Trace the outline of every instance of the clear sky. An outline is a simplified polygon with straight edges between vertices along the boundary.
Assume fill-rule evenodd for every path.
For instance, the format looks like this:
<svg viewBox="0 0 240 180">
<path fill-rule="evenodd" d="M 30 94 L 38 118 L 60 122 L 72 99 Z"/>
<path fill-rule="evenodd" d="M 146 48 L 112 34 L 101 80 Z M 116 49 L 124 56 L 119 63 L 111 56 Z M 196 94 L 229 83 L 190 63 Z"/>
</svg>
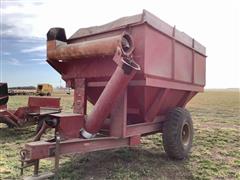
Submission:
<svg viewBox="0 0 240 180">
<path fill-rule="evenodd" d="M 58 87 L 60 83 L 60 76 L 45 62 L 46 58 L 46 49 L 45 44 L 47 31 L 52 27 L 64 27 L 68 37 L 81 27 L 86 27 L 103 24 L 121 17 L 141 13 L 142 9 L 146 9 L 157 16 L 164 21 L 171 25 L 175 25 L 179 30 L 183 31 L 207 47 L 207 81 L 206 88 L 240 88 L 240 1 L 236 0 L 151 0 L 123 0 L 119 1 L 109 0 L 69 0 L 65 1 L 55 0 L 0 0 L 1 24 L 0 34 L 1 38 L 1 48 L 0 81 L 8 82 L 10 86 L 14 86 L 35 85 L 42 82 L 48 82 Z"/>
</svg>

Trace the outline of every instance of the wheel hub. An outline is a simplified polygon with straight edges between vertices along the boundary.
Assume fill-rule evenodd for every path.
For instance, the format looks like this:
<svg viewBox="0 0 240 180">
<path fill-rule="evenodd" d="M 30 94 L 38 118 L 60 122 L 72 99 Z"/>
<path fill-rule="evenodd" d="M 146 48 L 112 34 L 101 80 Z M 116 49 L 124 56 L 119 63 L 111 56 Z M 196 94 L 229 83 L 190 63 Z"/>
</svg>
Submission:
<svg viewBox="0 0 240 180">
<path fill-rule="evenodd" d="M 190 139 L 190 128 L 188 123 L 185 123 L 182 128 L 181 139 L 182 143 L 184 146 L 188 146 Z"/>
</svg>

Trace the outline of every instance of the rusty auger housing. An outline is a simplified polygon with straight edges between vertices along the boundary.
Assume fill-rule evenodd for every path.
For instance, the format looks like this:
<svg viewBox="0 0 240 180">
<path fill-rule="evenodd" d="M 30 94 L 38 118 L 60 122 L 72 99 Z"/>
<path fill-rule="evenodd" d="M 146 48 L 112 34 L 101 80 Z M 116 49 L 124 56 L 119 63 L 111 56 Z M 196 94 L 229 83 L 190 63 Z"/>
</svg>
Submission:
<svg viewBox="0 0 240 180">
<path fill-rule="evenodd" d="M 22 168 L 32 163 L 35 167 L 35 174 L 39 179 L 38 171 L 39 159 L 55 156 L 56 160 L 55 167 L 55 175 L 58 171 L 59 155 L 74 153 L 83 153 L 100 150 L 139 145 L 141 136 L 161 132 L 166 135 L 170 132 L 164 132 L 166 122 L 172 123 L 169 112 L 182 113 L 179 117 L 190 116 L 183 108 L 198 92 L 203 91 L 205 83 L 205 49 L 200 43 L 162 21 L 150 13 L 144 10 L 142 14 L 122 18 L 104 25 L 80 29 L 67 40 L 64 28 L 51 28 L 47 34 L 47 61 L 56 71 L 60 73 L 67 86 L 74 89 L 74 100 L 73 113 L 60 113 L 51 115 L 51 118 L 45 121 L 41 129 L 32 142 L 26 144 L 22 154 Z M 186 157 L 191 147 L 192 137 L 192 127 L 191 118 L 187 117 L 177 121 L 182 129 L 175 132 L 183 134 L 176 136 L 183 139 L 180 149 L 183 153 L 174 157 L 180 159 Z M 57 135 L 48 141 L 41 141 L 41 136 L 47 128 L 54 128 Z M 87 102 L 93 104 L 93 109 L 87 115 Z M 168 139 L 164 141 L 164 147 L 174 146 L 174 144 L 169 145 Z M 173 155 L 166 149 L 167 154 Z M 190 122 L 185 122 L 186 118 Z"/>
</svg>

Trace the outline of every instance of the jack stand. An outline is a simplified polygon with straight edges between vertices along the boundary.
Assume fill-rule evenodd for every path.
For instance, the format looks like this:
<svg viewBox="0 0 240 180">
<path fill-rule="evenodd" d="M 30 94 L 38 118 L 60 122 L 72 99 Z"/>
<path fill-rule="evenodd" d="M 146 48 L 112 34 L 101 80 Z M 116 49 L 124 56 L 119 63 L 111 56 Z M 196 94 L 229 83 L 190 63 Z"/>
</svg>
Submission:
<svg viewBox="0 0 240 180">
<path fill-rule="evenodd" d="M 54 179 L 57 180 L 59 179 L 59 173 L 58 175 L 59 169 L 60 154 L 60 137 L 58 132 L 56 132 L 56 143 L 55 158 L 55 170 L 54 168 L 55 172 L 55 175 Z"/>
</svg>

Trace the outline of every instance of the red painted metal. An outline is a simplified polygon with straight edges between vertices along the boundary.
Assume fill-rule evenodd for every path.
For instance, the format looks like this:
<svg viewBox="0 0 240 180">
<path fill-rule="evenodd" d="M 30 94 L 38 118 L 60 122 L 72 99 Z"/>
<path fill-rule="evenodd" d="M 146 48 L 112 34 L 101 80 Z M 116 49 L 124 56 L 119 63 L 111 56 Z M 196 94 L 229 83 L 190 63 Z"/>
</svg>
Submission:
<svg viewBox="0 0 240 180">
<path fill-rule="evenodd" d="M 10 111 L 6 110 L 8 109 L 2 109 L 4 110 L 0 110 L 0 121 L 1 123 L 10 124 L 15 127 L 19 127 L 21 122 L 21 119 L 20 119 L 16 116 Z"/>
<path fill-rule="evenodd" d="M 103 127 L 103 122 L 110 115 L 111 123 L 104 128 L 105 132 L 107 126 L 111 135 L 122 137 L 125 135 L 124 130 L 116 130 L 118 125 L 124 128 L 129 125 L 147 122 L 153 122 L 156 116 L 163 116 L 172 108 L 177 106 L 184 107 L 198 92 L 202 91 L 205 84 L 205 60 L 206 62 L 205 47 L 184 33 L 162 21 L 150 13 L 144 10 L 142 14 L 120 19 L 102 26 L 86 28 L 80 29 L 68 39 L 63 35 L 57 34 L 53 36 L 48 36 L 47 52 L 49 64 L 59 72 L 70 87 L 75 88 L 74 112 L 86 114 L 86 100 L 90 101 L 94 105 L 94 109 L 90 115 L 86 118 L 85 129 L 89 132 L 95 134 Z M 141 70 L 131 77 L 127 78 L 123 75 L 118 54 L 118 52 L 131 56 L 141 66 Z M 121 107 L 119 111 L 113 110 L 119 96 L 123 91 L 127 91 L 127 95 L 125 105 Z M 129 42 L 130 50 L 126 51 L 123 44 L 124 39 Z M 57 30 L 51 29 L 48 34 Z M 123 118 L 121 123 L 116 120 Z M 126 80 L 120 79 L 125 77 Z M 127 40 L 124 38 L 126 34 Z"/>
<path fill-rule="evenodd" d="M 1 121 L 4 123 L 10 124 L 15 127 L 23 126 L 29 124 L 34 124 L 42 118 L 48 115 L 53 113 L 57 113 L 61 111 L 60 106 L 60 98 L 54 97 L 29 97 L 28 100 L 28 106 L 22 107 L 17 108 L 19 109 L 14 110 L 10 110 L 6 108 L 2 109 L 1 108 L 0 115 Z"/>
<path fill-rule="evenodd" d="M 155 98 L 155 99 L 149 108 L 146 114 L 145 119 L 146 122 L 150 122 L 154 120 L 154 119 L 157 115 L 159 111 L 160 111 L 162 107 L 165 102 L 168 95 L 169 90 L 168 89 L 164 89 L 164 90 L 159 92 Z"/>
<path fill-rule="evenodd" d="M 83 153 L 96 151 L 103 150 L 117 148 L 129 146 L 130 144 L 129 145 L 130 138 L 123 138 L 125 139 L 110 137 L 97 137 L 99 138 L 86 139 L 82 139 L 78 138 L 72 139 L 67 140 L 60 143 L 60 155 L 67 154 L 80 152 Z M 31 142 L 26 144 L 25 147 L 28 153 L 26 155 L 25 160 L 27 161 L 31 160 L 47 158 L 53 156 L 54 156 L 55 144 L 57 143 L 53 142 L 37 141 L 35 142 Z"/>
<path fill-rule="evenodd" d="M 85 130 L 90 133 L 94 134 L 98 132 L 101 128 L 104 121 L 110 113 L 114 104 L 118 98 L 120 93 L 121 95 L 125 90 L 128 85 L 129 81 L 132 79 L 136 72 L 140 69 L 138 65 L 133 63 L 133 61 L 131 64 L 126 62 L 122 58 L 123 64 L 122 62 L 122 66 L 118 66 L 112 76 L 95 105 L 92 112 L 90 114 L 87 118 L 85 126 Z"/>
<path fill-rule="evenodd" d="M 93 57 L 114 55 L 117 47 L 121 48 L 122 52 L 126 55 L 128 55 L 132 53 L 133 49 L 132 41 L 129 41 L 130 40 L 130 36 L 125 32 L 119 35 L 109 37 L 101 38 L 97 40 L 92 40 L 85 42 L 81 42 L 74 44 L 60 43 L 54 40 L 52 41 L 48 41 L 47 52 L 48 60 L 71 60 L 75 59 L 80 60 L 78 59 Z M 127 40 L 130 44 L 130 48 L 126 50 L 124 46 L 124 42 Z"/>
<path fill-rule="evenodd" d="M 130 17 L 122 18 L 102 26 L 98 26 L 80 29 L 67 40 L 64 29 L 58 28 L 50 29 L 47 36 L 47 61 L 54 69 L 60 73 L 62 77 L 66 82 L 68 87 L 75 89 L 74 98 L 74 112 L 79 115 L 67 117 L 58 117 L 60 124 L 58 130 L 67 140 L 61 142 L 60 147 L 60 154 L 80 152 L 87 152 L 112 148 L 135 145 L 140 143 L 141 136 L 162 131 L 162 125 L 165 120 L 166 113 L 171 109 L 175 107 L 183 107 L 199 92 L 203 91 L 205 83 L 205 75 L 206 57 L 205 47 L 184 33 L 162 21 L 150 13 L 144 10 L 142 14 L 135 15 Z M 51 151 L 57 144 L 43 141 L 25 144 L 28 154 L 27 159 L 40 159 L 52 156 Z M 92 111 L 87 117 L 86 112 L 86 102 L 87 100 L 95 106 Z M 76 138 L 81 127 L 81 133 L 83 137 L 96 137 L 91 139 Z M 141 71 L 136 71 L 138 65 L 141 67 Z M 70 131 L 74 133 L 69 135 Z M 85 120 L 83 125 L 83 117 Z"/>
<path fill-rule="evenodd" d="M 129 83 L 128 88 L 127 109 L 132 110 L 139 113 L 128 113 L 128 117 L 135 120 L 128 119 L 127 121 L 133 121 L 137 123 L 148 121 L 152 121 L 156 115 L 163 114 L 173 107 L 180 106 L 184 106 L 197 92 L 202 91 L 205 84 L 205 48 L 195 40 L 164 22 L 145 10 L 142 14 L 118 20 L 112 23 L 97 27 L 81 29 L 68 39 L 67 43 L 64 47 L 78 46 L 88 42 L 101 42 L 104 38 L 109 39 L 111 37 L 121 37 L 122 33 L 128 31 L 133 41 L 134 46 L 133 59 L 140 65 L 142 70 L 137 73 Z M 99 56 L 76 56 L 79 58 L 67 58 L 61 62 L 57 61 L 58 57 L 53 60 L 49 58 L 48 62 L 60 73 L 66 82 L 73 82 L 77 78 L 83 78 L 86 82 L 85 98 L 95 105 L 108 81 L 112 76 L 116 68 L 116 62 L 113 57 L 113 52 L 116 52 L 116 43 L 111 52 L 104 56 L 97 54 L 94 50 L 93 54 Z M 166 89 L 170 89 L 165 100 L 169 103 L 162 103 L 160 107 L 153 111 L 149 111 L 151 106 L 155 106 L 153 101 L 160 101 L 160 94 Z M 187 92 L 193 92 L 191 98 L 185 98 Z M 105 52 L 105 47 L 100 47 L 100 52 Z M 67 83 L 74 89 L 74 83 Z M 180 102 L 180 99 L 184 99 L 186 102 Z M 99 47 L 95 44 L 95 48 Z"/>
<path fill-rule="evenodd" d="M 120 94 L 120 96 L 117 101 L 115 106 L 113 108 L 111 112 L 111 116 L 110 123 L 107 124 L 107 126 L 105 125 L 110 132 L 110 136 L 117 137 L 125 137 L 126 133 L 126 128 L 125 128 L 127 124 L 127 93 L 126 91 L 122 94 Z"/>
<path fill-rule="evenodd" d="M 78 138 L 80 136 L 79 133 L 80 132 L 79 130 L 84 127 L 84 117 L 83 115 L 68 113 L 59 113 L 57 114 L 52 114 L 51 116 L 52 118 L 56 118 L 59 124 L 56 128 L 56 130 L 59 134 L 62 141 L 63 140 L 74 138 Z"/>
<path fill-rule="evenodd" d="M 7 109 L 7 105 L 0 105 L 0 110 L 6 110 Z"/>
<path fill-rule="evenodd" d="M 86 114 L 86 108 L 87 102 L 86 95 L 85 91 L 86 93 L 86 84 L 85 79 L 75 79 L 74 84 L 74 104 L 73 108 L 74 106 L 73 112 L 75 113 L 82 114 Z"/>
<path fill-rule="evenodd" d="M 60 106 L 60 98 L 56 97 L 29 97 L 28 100 L 28 107 L 42 107 L 55 108 L 59 108 Z"/>
<path fill-rule="evenodd" d="M 140 144 L 141 142 L 141 136 L 139 135 L 135 136 L 132 136 L 130 139 L 129 146 L 135 146 Z"/>
<path fill-rule="evenodd" d="M 146 134 L 160 132 L 162 128 L 162 121 L 166 120 L 164 119 L 166 118 L 162 117 L 161 121 L 151 122 L 141 123 L 130 125 L 129 124 L 126 128 L 126 137 L 131 137 L 133 136 Z"/>
</svg>

